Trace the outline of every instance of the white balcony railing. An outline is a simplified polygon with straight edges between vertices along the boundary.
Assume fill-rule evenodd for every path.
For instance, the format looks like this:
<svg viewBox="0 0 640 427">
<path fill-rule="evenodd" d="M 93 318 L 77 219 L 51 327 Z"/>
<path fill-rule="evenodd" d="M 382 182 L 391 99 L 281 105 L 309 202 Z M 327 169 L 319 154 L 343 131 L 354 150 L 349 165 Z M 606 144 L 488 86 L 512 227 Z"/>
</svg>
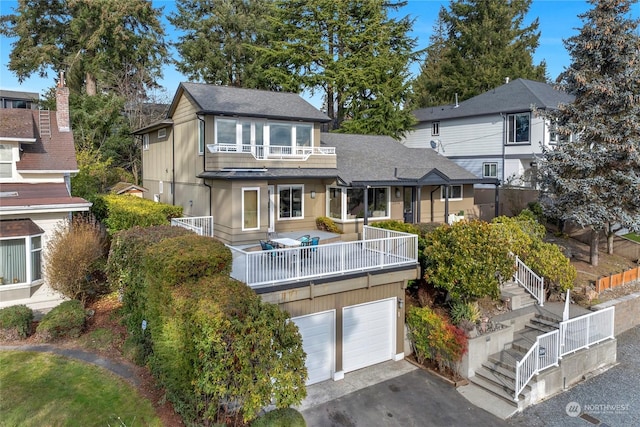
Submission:
<svg viewBox="0 0 640 427">
<path fill-rule="evenodd" d="M 175 218 L 171 219 L 171 226 L 179 226 L 190 230 L 201 236 L 212 237 L 214 236 L 213 218 L 212 216 L 206 216 L 202 217 L 191 217 Z"/>
<path fill-rule="evenodd" d="M 519 258 L 516 254 L 516 271 L 514 275 L 514 280 L 525 288 L 530 294 L 534 296 L 540 305 L 543 306 L 545 298 L 544 282 L 544 278 L 539 276 L 535 273 L 519 259 Z"/>
<path fill-rule="evenodd" d="M 312 155 L 335 155 L 335 147 L 310 147 L 288 146 L 274 146 L 252 145 L 224 144 L 209 144 L 207 147 L 210 153 L 248 153 L 252 154 L 254 158 L 259 160 L 270 159 L 286 159 L 305 160 Z"/>
<path fill-rule="evenodd" d="M 338 276 L 353 272 L 378 270 L 395 266 L 418 264 L 417 235 L 393 232 L 398 236 L 357 241 L 322 244 L 316 246 L 254 251 L 248 251 L 229 246 L 233 256 L 232 277 L 252 287 L 260 287 L 321 277 Z"/>
</svg>

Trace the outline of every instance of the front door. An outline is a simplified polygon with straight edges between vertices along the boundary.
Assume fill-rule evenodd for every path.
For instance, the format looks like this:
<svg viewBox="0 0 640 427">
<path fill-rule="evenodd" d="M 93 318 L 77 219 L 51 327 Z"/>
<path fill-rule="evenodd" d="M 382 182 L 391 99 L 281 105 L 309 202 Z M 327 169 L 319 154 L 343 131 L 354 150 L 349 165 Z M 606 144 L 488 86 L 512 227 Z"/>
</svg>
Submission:
<svg viewBox="0 0 640 427">
<path fill-rule="evenodd" d="M 275 232 L 275 190 L 273 185 L 269 185 L 268 188 L 268 232 L 271 233 Z"/>
</svg>

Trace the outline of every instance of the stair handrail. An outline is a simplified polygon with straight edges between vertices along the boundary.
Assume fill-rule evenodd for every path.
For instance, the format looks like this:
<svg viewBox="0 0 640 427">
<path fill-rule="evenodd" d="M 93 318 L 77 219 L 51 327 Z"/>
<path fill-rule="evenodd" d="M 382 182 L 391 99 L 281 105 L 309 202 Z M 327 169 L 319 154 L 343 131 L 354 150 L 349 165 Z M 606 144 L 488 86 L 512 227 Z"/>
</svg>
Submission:
<svg viewBox="0 0 640 427">
<path fill-rule="evenodd" d="M 516 270 L 514 274 L 514 280 L 521 285 L 536 299 L 540 306 L 544 306 L 545 295 L 544 286 L 544 278 L 538 275 L 534 272 L 515 254 Z"/>
<path fill-rule="evenodd" d="M 560 331 L 558 329 L 536 336 L 536 341 L 520 361 L 516 361 L 515 385 L 514 390 L 514 401 L 519 401 L 518 397 L 520 393 L 526 386 L 533 377 L 542 371 L 552 366 L 559 366 Z"/>
</svg>

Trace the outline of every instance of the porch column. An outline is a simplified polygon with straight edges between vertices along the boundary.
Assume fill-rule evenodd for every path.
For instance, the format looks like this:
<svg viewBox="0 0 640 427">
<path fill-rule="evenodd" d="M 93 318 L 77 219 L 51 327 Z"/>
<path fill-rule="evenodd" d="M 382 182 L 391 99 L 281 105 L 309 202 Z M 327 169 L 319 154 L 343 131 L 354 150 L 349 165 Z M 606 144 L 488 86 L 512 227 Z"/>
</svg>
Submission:
<svg viewBox="0 0 640 427">
<path fill-rule="evenodd" d="M 444 185 L 445 193 L 445 207 L 444 218 L 444 222 L 448 224 L 449 208 L 449 196 L 450 188 L 449 184 Z"/>
<path fill-rule="evenodd" d="M 364 221 L 363 223 L 365 226 L 368 225 L 368 218 L 369 214 L 368 207 L 369 206 L 368 199 L 368 189 L 371 187 L 367 185 L 364 190 Z"/>
<path fill-rule="evenodd" d="M 499 183 L 495 184 L 495 190 L 494 213 L 495 217 L 498 217 L 499 215 Z"/>
</svg>

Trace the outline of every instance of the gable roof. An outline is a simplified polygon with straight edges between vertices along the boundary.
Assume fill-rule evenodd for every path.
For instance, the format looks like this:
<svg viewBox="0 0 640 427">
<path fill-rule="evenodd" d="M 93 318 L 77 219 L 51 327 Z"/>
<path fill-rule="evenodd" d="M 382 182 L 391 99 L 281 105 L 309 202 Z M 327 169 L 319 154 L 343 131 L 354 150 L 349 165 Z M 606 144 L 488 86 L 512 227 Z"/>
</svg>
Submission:
<svg viewBox="0 0 640 427">
<path fill-rule="evenodd" d="M 561 104 L 573 103 L 575 97 L 546 83 L 523 79 L 517 79 L 491 90 L 459 103 L 457 107 L 453 105 L 437 106 L 419 109 L 414 111 L 414 115 L 419 122 L 502 113 L 530 111 L 532 106 L 541 109 L 555 109 Z"/>
<path fill-rule="evenodd" d="M 60 132 L 57 123 L 56 111 L 49 111 L 42 114 L 49 114 L 51 136 L 40 136 L 39 110 L 21 109 L 0 109 L 0 144 L 3 138 L 12 142 L 22 142 L 20 160 L 16 163 L 17 171 L 44 171 L 77 172 L 78 168 L 72 132 Z"/>
<path fill-rule="evenodd" d="M 494 183 L 496 180 L 489 180 L 478 177 L 450 160 L 440 155 L 433 150 L 420 148 L 409 148 L 390 137 L 333 133 L 321 133 L 321 144 L 335 147 L 337 160 L 338 174 L 341 181 L 352 186 L 375 185 L 430 185 L 472 183 Z"/>
<path fill-rule="evenodd" d="M 198 83 L 182 82 L 179 86 L 168 112 L 168 117 L 172 117 L 181 94 L 185 94 L 194 104 L 200 114 L 232 115 L 287 120 L 299 120 L 315 122 L 327 122 L 331 120 L 327 115 L 321 112 L 297 94 L 293 93 L 241 88 Z"/>
</svg>

